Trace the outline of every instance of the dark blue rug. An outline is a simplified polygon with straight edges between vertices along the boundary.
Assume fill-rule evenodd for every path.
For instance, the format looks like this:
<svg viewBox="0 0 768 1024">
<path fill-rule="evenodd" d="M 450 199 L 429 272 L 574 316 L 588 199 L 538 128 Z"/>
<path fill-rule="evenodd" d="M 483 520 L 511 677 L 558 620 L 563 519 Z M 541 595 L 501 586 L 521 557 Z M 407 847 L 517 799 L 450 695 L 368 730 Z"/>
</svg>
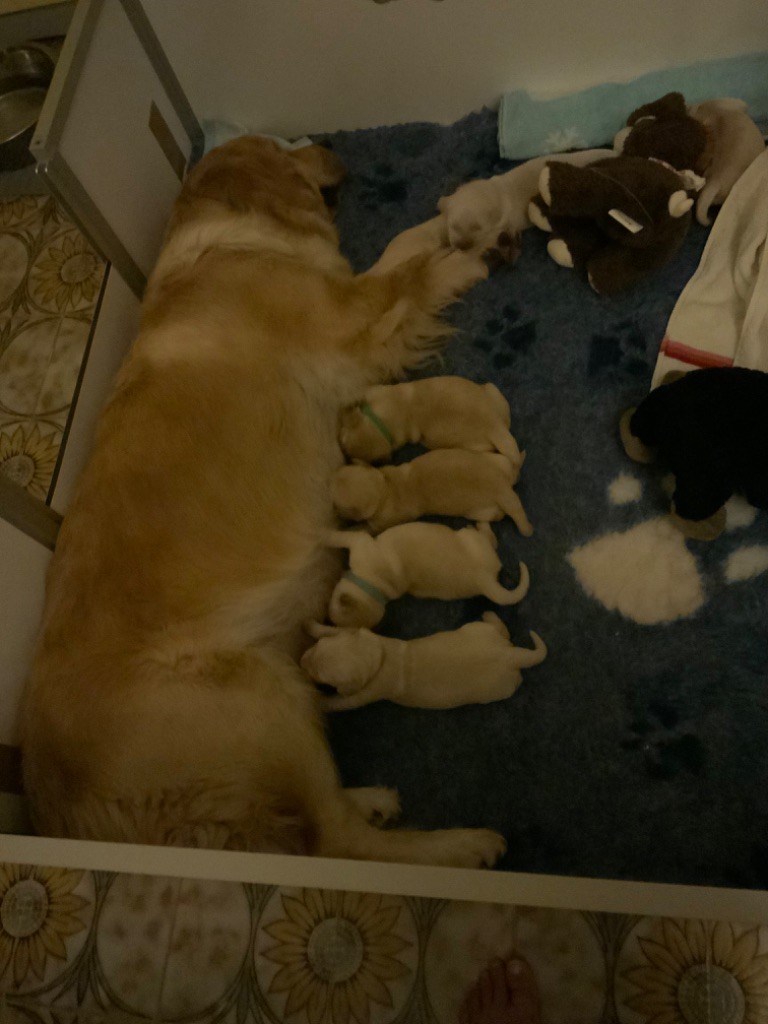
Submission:
<svg viewBox="0 0 768 1024">
<path fill-rule="evenodd" d="M 664 625 L 641 626 L 586 595 L 565 556 L 576 546 L 658 516 L 667 506 L 658 469 L 630 464 L 617 442 L 617 415 L 646 394 L 661 337 L 674 303 L 699 261 L 707 231 L 695 225 L 682 251 L 661 274 L 620 298 L 599 298 L 572 273 L 557 267 L 546 255 L 544 234 L 528 230 L 518 264 L 496 272 L 451 312 L 458 332 L 446 348 L 444 361 L 426 373 L 454 373 L 497 384 L 511 403 L 513 431 L 528 454 L 519 490 L 537 533 L 521 539 L 510 520 L 496 526 L 509 583 L 516 582 L 518 559 L 526 560 L 533 580 L 528 597 L 516 608 L 499 610 L 516 642 L 528 643 L 529 628 L 541 633 L 551 651 L 545 664 L 530 671 L 518 693 L 508 701 L 447 711 L 418 711 L 383 703 L 330 718 L 330 737 L 344 780 L 349 785 L 387 784 L 400 789 L 406 824 L 420 827 L 490 826 L 505 834 L 510 850 L 501 867 L 518 871 L 762 888 L 768 885 L 768 571 L 741 582 L 726 583 L 723 567 L 735 548 L 768 543 L 767 515 L 709 545 L 689 543 L 704 589 L 704 603 L 694 615 Z M 484 111 L 447 128 L 423 124 L 335 134 L 328 140 L 350 168 L 338 218 L 343 247 L 357 269 L 369 267 L 396 233 L 433 215 L 438 198 L 468 178 L 487 176 L 513 166 L 498 159 L 495 115 Z M 456 627 L 491 607 L 484 599 L 451 603 L 404 599 L 391 605 L 381 631 L 408 638 Z M 642 482 L 642 498 L 626 505 L 610 505 L 606 488 L 624 470 Z"/>
</svg>

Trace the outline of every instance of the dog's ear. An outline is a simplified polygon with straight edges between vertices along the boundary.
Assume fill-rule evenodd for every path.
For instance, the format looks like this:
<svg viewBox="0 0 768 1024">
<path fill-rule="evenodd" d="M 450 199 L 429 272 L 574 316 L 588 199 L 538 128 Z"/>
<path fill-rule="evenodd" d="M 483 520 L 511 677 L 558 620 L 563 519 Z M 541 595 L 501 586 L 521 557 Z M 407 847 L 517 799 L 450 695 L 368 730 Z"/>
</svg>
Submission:
<svg viewBox="0 0 768 1024">
<path fill-rule="evenodd" d="M 340 158 L 326 147 L 318 145 L 310 145 L 291 151 L 291 155 L 309 171 L 321 189 L 328 189 L 339 185 L 346 176 L 346 169 Z"/>
</svg>

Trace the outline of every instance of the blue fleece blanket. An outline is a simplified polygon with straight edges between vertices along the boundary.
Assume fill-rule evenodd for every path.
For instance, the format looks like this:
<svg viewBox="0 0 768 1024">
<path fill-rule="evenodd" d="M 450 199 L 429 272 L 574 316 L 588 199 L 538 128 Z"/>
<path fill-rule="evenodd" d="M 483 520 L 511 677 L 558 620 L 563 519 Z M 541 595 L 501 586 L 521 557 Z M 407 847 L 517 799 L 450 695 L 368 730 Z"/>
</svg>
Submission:
<svg viewBox="0 0 768 1024">
<path fill-rule="evenodd" d="M 345 781 L 349 785 L 385 784 L 400 788 L 406 824 L 420 827 L 491 826 L 506 835 L 510 850 L 501 867 L 513 870 L 675 882 L 763 887 L 768 885 L 768 558 L 768 516 L 736 508 L 728 531 L 712 545 L 666 539 L 656 526 L 668 504 L 659 469 L 630 464 L 617 441 L 617 416 L 647 392 L 662 333 L 677 297 L 698 263 L 707 231 L 694 225 L 681 252 L 663 272 L 624 296 L 600 299 L 579 279 L 547 258 L 544 235 L 529 230 L 515 269 L 503 268 L 472 291 L 450 316 L 458 331 L 432 373 L 457 373 L 477 381 L 493 380 L 510 400 L 515 434 L 528 453 L 519 490 L 537 533 L 522 539 L 508 520 L 495 527 L 509 584 L 516 582 L 518 559 L 528 562 L 532 579 L 530 593 L 518 607 L 499 611 L 516 642 L 529 643 L 528 629 L 539 631 L 550 649 L 546 663 L 529 671 L 519 692 L 506 702 L 447 711 L 419 711 L 382 703 L 331 717 L 329 735 Z M 357 269 L 369 266 L 397 232 L 433 215 L 437 198 L 468 178 L 496 173 L 510 166 L 498 158 L 495 114 L 483 111 L 449 127 L 421 124 L 335 134 L 329 141 L 351 170 L 338 213 L 343 247 Z M 461 625 L 491 606 L 483 599 L 449 603 L 404 599 L 390 605 L 382 631 L 410 638 Z M 680 616 L 651 626 L 636 619 L 675 612 Z M 624 599 L 630 615 L 608 607 Z"/>
</svg>

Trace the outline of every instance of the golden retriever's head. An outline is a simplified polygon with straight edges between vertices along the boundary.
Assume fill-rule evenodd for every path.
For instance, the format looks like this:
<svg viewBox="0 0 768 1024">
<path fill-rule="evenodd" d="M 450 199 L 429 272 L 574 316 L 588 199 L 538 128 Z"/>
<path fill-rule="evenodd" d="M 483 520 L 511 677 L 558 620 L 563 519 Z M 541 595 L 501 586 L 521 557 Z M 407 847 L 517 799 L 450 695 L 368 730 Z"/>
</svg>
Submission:
<svg viewBox="0 0 768 1024">
<path fill-rule="evenodd" d="M 325 201 L 323 190 L 337 187 L 345 176 L 345 170 L 339 158 L 323 147 L 314 145 L 291 151 L 282 148 L 272 140 L 256 136 L 245 136 L 226 143 L 210 151 L 191 172 L 185 182 L 176 204 L 171 230 L 205 212 L 209 214 L 215 206 L 237 214 L 261 213 L 277 219 L 286 226 L 300 230 L 309 228 L 319 215 L 330 223 L 332 214 Z"/>
<path fill-rule="evenodd" d="M 322 638 L 302 656 L 301 666 L 315 682 L 332 686 L 342 695 L 354 693 L 367 684 L 380 669 L 384 654 L 383 645 L 380 638 L 365 628 L 334 630 L 332 635 Z"/>
<path fill-rule="evenodd" d="M 335 507 L 341 516 L 347 519 L 357 521 L 368 519 L 374 515 L 380 505 L 386 490 L 386 482 L 381 472 L 371 466 L 355 465 L 342 467 L 334 475 L 331 486 L 332 499 Z"/>
<path fill-rule="evenodd" d="M 335 625 L 346 627 L 366 627 L 370 629 L 379 623 L 384 616 L 385 606 L 380 601 L 365 592 L 352 581 L 346 578 L 342 578 L 333 591 L 329 606 L 328 616 Z"/>
<path fill-rule="evenodd" d="M 358 459 L 368 462 L 378 462 L 388 459 L 393 449 L 392 445 L 377 426 L 357 407 L 343 411 L 340 418 L 339 441 L 343 451 L 351 458 Z"/>
</svg>

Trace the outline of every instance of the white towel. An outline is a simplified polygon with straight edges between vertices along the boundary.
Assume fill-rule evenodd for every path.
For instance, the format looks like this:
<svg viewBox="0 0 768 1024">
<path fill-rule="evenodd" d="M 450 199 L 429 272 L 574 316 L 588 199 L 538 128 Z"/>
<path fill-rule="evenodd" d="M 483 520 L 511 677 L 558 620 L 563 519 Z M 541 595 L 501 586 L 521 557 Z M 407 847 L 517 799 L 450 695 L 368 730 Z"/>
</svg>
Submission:
<svg viewBox="0 0 768 1024">
<path fill-rule="evenodd" d="M 683 291 L 672 313 L 653 376 L 652 388 L 659 385 L 671 370 L 686 372 L 698 368 L 716 366 L 739 366 L 768 371 L 768 185 L 768 154 L 767 150 L 754 160 L 735 185 L 716 218 L 697 270 Z"/>
</svg>

